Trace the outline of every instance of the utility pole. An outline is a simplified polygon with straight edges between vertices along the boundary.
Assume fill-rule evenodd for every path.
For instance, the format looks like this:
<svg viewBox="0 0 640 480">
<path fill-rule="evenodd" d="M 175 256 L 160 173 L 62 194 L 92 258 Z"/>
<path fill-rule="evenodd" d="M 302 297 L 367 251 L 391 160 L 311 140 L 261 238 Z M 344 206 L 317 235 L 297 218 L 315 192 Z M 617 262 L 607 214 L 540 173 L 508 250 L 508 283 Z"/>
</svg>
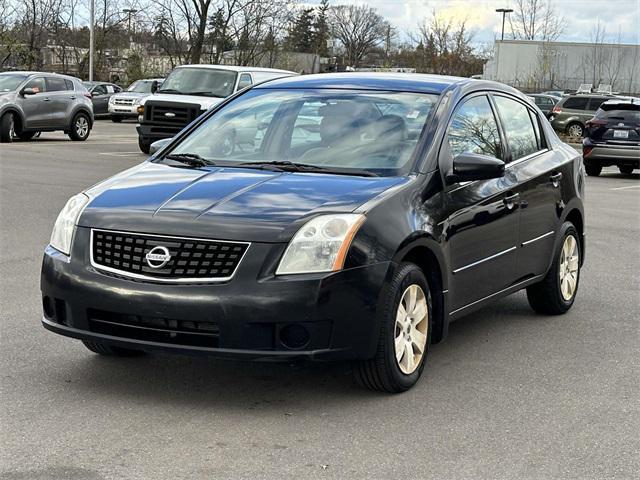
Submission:
<svg viewBox="0 0 640 480">
<path fill-rule="evenodd" d="M 502 25 L 501 40 L 504 40 L 505 18 L 506 14 L 509 13 L 513 12 L 513 9 L 504 8 L 501 8 L 494 10 L 498 13 L 502 13 Z"/>
<path fill-rule="evenodd" d="M 128 32 L 130 36 L 131 34 L 131 16 L 138 12 L 138 11 L 139 10 L 127 8 L 129 9 L 123 9 L 122 12 L 128 15 Z"/>
<path fill-rule="evenodd" d="M 90 0 L 90 30 L 89 61 L 89 81 L 93 81 L 94 59 L 94 36 L 95 10 L 95 0 Z"/>
</svg>

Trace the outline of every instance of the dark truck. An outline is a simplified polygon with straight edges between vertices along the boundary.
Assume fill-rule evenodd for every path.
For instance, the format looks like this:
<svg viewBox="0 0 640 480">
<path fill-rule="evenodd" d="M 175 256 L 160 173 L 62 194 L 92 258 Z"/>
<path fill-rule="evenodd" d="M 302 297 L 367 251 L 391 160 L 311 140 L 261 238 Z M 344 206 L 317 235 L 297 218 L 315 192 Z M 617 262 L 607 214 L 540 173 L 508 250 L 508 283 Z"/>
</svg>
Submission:
<svg viewBox="0 0 640 480">
<path fill-rule="evenodd" d="M 140 151 L 149 154 L 151 143 L 159 140 L 173 137 L 200 115 L 233 93 L 253 84 L 276 78 L 297 75 L 294 72 L 268 68 L 197 64 L 178 67 L 168 76 L 160 88 L 143 100 L 138 108 L 139 122 L 137 128 Z"/>
</svg>

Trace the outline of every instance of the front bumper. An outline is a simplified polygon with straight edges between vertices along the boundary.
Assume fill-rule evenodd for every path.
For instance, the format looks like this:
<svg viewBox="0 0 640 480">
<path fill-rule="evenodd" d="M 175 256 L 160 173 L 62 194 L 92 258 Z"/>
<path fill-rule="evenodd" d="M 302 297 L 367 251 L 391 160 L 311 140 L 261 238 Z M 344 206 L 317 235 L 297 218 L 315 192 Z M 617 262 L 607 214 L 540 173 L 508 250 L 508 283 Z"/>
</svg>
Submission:
<svg viewBox="0 0 640 480">
<path fill-rule="evenodd" d="M 177 126 L 157 125 L 146 123 L 139 123 L 136 127 L 139 137 L 143 141 L 147 143 L 152 143 L 158 140 L 175 137 L 186 125 L 182 126 Z"/>
<path fill-rule="evenodd" d="M 108 111 L 111 115 L 124 117 L 137 118 L 138 115 L 137 110 L 137 105 L 133 106 L 134 105 L 126 105 L 108 104 Z"/>
<path fill-rule="evenodd" d="M 294 275 L 283 277 L 262 274 L 263 265 L 273 261 L 283 246 L 271 244 L 252 244 L 232 279 L 226 283 L 181 285 L 138 282 L 98 271 L 89 264 L 89 228 L 77 228 L 72 255 L 68 257 L 49 247 L 45 250 L 41 279 L 44 312 L 42 321 L 45 328 L 62 335 L 141 350 L 204 354 L 225 357 L 256 359 L 280 359 L 303 358 L 322 360 L 370 358 L 375 352 L 378 329 L 376 311 L 379 296 L 392 263 L 387 262 L 326 274 Z M 291 343 L 291 325 L 299 338 L 302 331 L 302 341 Z"/>
</svg>

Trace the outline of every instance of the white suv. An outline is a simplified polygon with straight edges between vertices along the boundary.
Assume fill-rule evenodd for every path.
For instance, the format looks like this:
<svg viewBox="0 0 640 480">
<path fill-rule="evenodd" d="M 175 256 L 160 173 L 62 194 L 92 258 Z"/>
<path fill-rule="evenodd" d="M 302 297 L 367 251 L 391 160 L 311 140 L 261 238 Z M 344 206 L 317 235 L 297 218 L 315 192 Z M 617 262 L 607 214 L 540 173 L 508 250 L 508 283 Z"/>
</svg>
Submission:
<svg viewBox="0 0 640 480">
<path fill-rule="evenodd" d="M 154 79 L 142 79 L 134 82 L 123 92 L 117 94 L 110 97 L 108 105 L 108 111 L 113 122 L 120 122 L 126 118 L 137 118 L 137 107 L 141 104 L 142 99 L 152 94 L 155 90 L 161 86 L 164 80 L 163 78 L 156 78 Z"/>
</svg>

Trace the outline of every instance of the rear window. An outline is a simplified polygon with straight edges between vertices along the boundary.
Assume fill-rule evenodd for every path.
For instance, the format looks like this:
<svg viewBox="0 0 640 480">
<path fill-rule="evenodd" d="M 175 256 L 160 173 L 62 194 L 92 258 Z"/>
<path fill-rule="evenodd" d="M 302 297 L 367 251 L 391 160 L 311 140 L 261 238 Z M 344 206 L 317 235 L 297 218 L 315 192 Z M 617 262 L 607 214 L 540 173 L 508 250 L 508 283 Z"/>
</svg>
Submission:
<svg viewBox="0 0 640 480">
<path fill-rule="evenodd" d="M 640 124 L 640 104 L 620 104 L 608 105 L 604 104 L 597 110 L 595 117 L 599 119 L 604 119 L 619 120 L 626 123 L 633 123 Z"/>
<path fill-rule="evenodd" d="M 562 106 L 563 108 L 579 110 L 586 110 L 589 99 L 588 97 L 573 97 L 565 100 Z"/>
</svg>

